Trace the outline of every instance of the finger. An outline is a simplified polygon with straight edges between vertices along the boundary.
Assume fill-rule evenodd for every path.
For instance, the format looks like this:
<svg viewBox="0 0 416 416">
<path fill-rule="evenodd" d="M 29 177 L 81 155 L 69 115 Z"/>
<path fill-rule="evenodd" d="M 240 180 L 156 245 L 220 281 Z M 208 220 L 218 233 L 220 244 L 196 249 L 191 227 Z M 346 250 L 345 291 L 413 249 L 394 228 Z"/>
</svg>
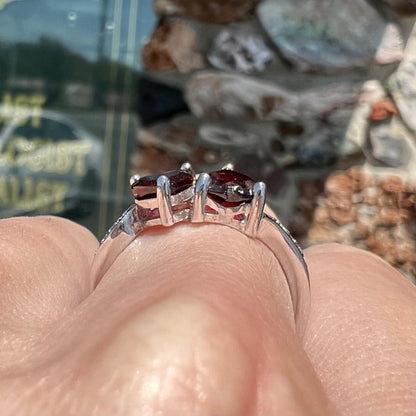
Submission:
<svg viewBox="0 0 416 416">
<path fill-rule="evenodd" d="M 329 414 L 329 403 L 294 331 L 293 313 L 288 287 L 278 262 L 263 245 L 227 227 L 211 225 L 183 225 L 143 234 L 123 252 L 92 295 L 82 303 L 72 318 L 58 328 L 52 336 L 54 356 L 61 358 L 48 365 L 45 359 L 31 370 L 31 376 L 6 385 L 8 402 L 3 405 L 23 413 L 42 397 L 49 397 L 38 408 L 38 413 L 107 414 L 316 414 Z M 22 399 L 14 393 L 28 386 L 36 385 Z"/>
<path fill-rule="evenodd" d="M 360 250 L 336 245 L 315 246 L 305 252 L 311 274 L 312 298 L 311 314 L 305 336 L 307 352 L 330 398 L 343 414 L 389 415 L 394 414 L 414 414 L 416 406 L 416 393 L 415 388 L 416 370 L 415 355 L 416 347 L 415 330 L 416 306 L 415 286 L 397 271 L 375 256 Z"/>
<path fill-rule="evenodd" d="M 9 340 L 12 336 L 21 339 L 23 344 L 38 331 L 72 311 L 89 293 L 89 275 L 90 265 L 97 242 L 89 231 L 69 221 L 55 217 L 39 217 L 37 218 L 13 218 L 0 221 L 0 334 Z"/>
</svg>

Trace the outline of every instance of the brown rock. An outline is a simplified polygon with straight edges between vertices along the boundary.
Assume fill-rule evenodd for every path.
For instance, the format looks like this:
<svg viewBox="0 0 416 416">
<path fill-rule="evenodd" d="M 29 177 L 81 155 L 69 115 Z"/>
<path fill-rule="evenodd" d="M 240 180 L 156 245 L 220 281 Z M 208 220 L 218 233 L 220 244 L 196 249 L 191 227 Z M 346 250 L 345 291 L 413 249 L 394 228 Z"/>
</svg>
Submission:
<svg viewBox="0 0 416 416">
<path fill-rule="evenodd" d="M 266 116 L 274 111 L 274 110 L 278 109 L 283 102 L 283 99 L 280 97 L 269 96 L 265 96 L 262 98 L 262 102 L 263 112 Z"/>
<path fill-rule="evenodd" d="M 388 226 L 397 224 L 402 220 L 403 216 L 402 217 L 403 214 L 401 210 L 397 208 L 382 208 L 379 213 L 378 218 L 378 222 L 382 225 L 386 225 Z"/>
<path fill-rule="evenodd" d="M 374 234 L 369 236 L 366 240 L 367 247 L 376 254 L 381 256 L 385 258 L 390 257 L 395 248 L 395 243 L 391 239 L 389 233 L 384 229 L 380 229 L 382 228 L 376 230 Z"/>
<path fill-rule="evenodd" d="M 370 228 L 369 225 L 362 222 L 358 221 L 355 227 L 355 233 L 354 231 L 355 236 L 353 236 L 357 239 L 364 239 L 368 237 L 370 232 Z"/>
<path fill-rule="evenodd" d="M 337 173 L 331 175 L 327 180 L 325 186 L 325 190 L 328 195 L 335 195 L 339 196 L 341 195 L 346 196 L 350 196 L 353 191 L 353 183 L 351 177 L 345 173 L 341 172 Z"/>
<path fill-rule="evenodd" d="M 375 186 L 371 186 L 362 190 L 362 202 L 369 205 L 373 206 L 378 204 L 378 202 L 380 195 L 379 189 Z"/>
<path fill-rule="evenodd" d="M 413 209 L 413 216 L 416 217 L 416 189 L 414 192 L 406 193 L 408 192 L 405 193 L 401 202 L 401 206 L 404 208 L 408 208 Z"/>
<path fill-rule="evenodd" d="M 380 177 L 360 167 L 356 167 L 343 172 L 334 173 L 327 178 L 325 186 L 325 194 L 316 197 L 317 203 L 307 236 L 307 244 L 334 242 L 353 245 L 372 252 L 380 256 L 389 263 L 403 272 L 414 281 L 416 274 L 416 191 L 414 183 L 404 183 L 400 177 L 395 175 Z M 313 188 L 299 186 L 301 201 L 307 194 L 313 195 Z M 304 212 L 308 205 L 303 202 L 299 208 L 298 215 L 303 214 L 303 218 L 307 219 Z"/>
<path fill-rule="evenodd" d="M 404 16 L 408 16 L 415 15 L 416 13 L 416 1 L 414 0 L 381 0 L 388 5 L 395 11 L 399 14 Z"/>
<path fill-rule="evenodd" d="M 371 186 L 374 182 L 372 177 L 368 174 L 361 168 L 355 167 L 349 169 L 347 173 L 350 178 L 351 178 L 352 182 L 352 188 L 354 192 L 359 192 Z"/>
<path fill-rule="evenodd" d="M 399 176 L 390 176 L 385 179 L 380 181 L 380 186 L 382 190 L 388 193 L 394 193 L 396 194 L 404 192 L 405 188 L 404 184 L 402 180 Z"/>
<path fill-rule="evenodd" d="M 396 254 L 396 261 L 398 264 L 401 263 L 405 263 L 416 264 L 416 252 L 414 247 L 407 245 L 402 245 L 397 247 Z"/>
<path fill-rule="evenodd" d="M 168 124 L 163 132 L 164 140 L 175 145 L 182 143 L 184 143 L 188 145 L 192 145 L 197 135 L 198 130 L 196 126 L 190 125 L 186 125 L 175 122 Z"/>
<path fill-rule="evenodd" d="M 338 229 L 326 224 L 319 226 L 314 226 L 309 230 L 308 235 L 308 241 L 312 244 L 317 244 L 329 242 L 336 243 L 345 243 L 345 236 Z"/>
<path fill-rule="evenodd" d="M 150 71 L 157 71 L 170 70 L 176 68 L 181 72 L 187 73 L 191 70 L 203 67 L 203 58 L 198 49 L 198 40 L 193 30 L 183 23 L 177 22 L 171 23 L 161 23 L 154 31 L 148 43 L 145 44 L 142 50 L 144 67 Z"/>
<path fill-rule="evenodd" d="M 197 135 L 197 127 L 189 124 L 183 123 L 179 120 L 174 120 L 167 123 L 159 123 L 148 129 L 142 128 L 138 129 L 138 135 L 139 143 L 164 152 L 176 159 L 188 158 L 191 152 L 192 145 Z"/>
<path fill-rule="evenodd" d="M 238 20 L 245 20 L 250 17 L 256 0 L 154 0 L 153 6 L 156 13 L 163 16 L 182 16 L 204 22 L 214 24 L 222 24 L 232 22 Z"/>
<path fill-rule="evenodd" d="M 142 176 L 162 171 L 167 171 L 177 169 L 178 164 L 180 164 L 180 161 L 176 160 L 169 155 L 164 151 L 157 148 L 151 145 L 145 144 L 139 146 L 132 158 L 132 173 L 134 174 L 138 173 Z"/>
<path fill-rule="evenodd" d="M 351 210 L 347 210 L 336 208 L 331 208 L 329 211 L 329 215 L 330 217 L 337 225 L 342 226 L 350 223 L 355 221 L 356 220 L 356 216 L 354 211 L 350 209 Z"/>
<path fill-rule="evenodd" d="M 379 207 L 396 207 L 400 206 L 402 198 L 402 194 L 401 193 L 397 194 L 393 193 L 387 193 L 380 191 L 377 199 L 375 204 Z"/>
<path fill-rule="evenodd" d="M 325 204 L 330 208 L 332 208 L 345 211 L 352 209 L 353 204 L 352 203 L 352 199 L 351 195 L 341 194 L 335 194 L 328 196 L 325 201 Z"/>
<path fill-rule="evenodd" d="M 328 210 L 326 206 L 325 205 L 321 205 L 317 207 L 314 213 L 314 222 L 319 224 L 323 224 L 328 222 L 330 218 Z"/>
</svg>

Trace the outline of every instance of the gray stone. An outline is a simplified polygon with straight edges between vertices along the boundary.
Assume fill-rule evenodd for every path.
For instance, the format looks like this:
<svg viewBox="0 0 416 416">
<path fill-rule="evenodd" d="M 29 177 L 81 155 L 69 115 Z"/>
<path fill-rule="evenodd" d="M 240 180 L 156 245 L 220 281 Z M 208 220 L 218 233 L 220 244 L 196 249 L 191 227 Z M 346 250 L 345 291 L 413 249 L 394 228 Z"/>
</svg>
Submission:
<svg viewBox="0 0 416 416">
<path fill-rule="evenodd" d="M 369 141 L 370 159 L 374 159 L 375 163 L 380 162 L 382 165 L 396 168 L 406 166 L 413 157 L 414 151 L 409 140 L 409 132 L 397 116 L 396 116 L 387 122 L 383 122 L 375 124 L 370 128 L 369 135 Z"/>
<path fill-rule="evenodd" d="M 294 92 L 271 82 L 258 80 L 253 78 L 237 74 L 203 71 L 193 76 L 187 86 L 186 93 L 186 99 L 193 113 L 198 117 L 205 117 L 217 119 L 222 118 L 241 118 L 262 121 L 280 120 L 289 122 L 315 118 L 330 121 L 337 118 L 335 114 L 348 110 L 351 114 L 360 92 L 360 85 L 351 83 L 326 85 L 301 92 Z"/>
<path fill-rule="evenodd" d="M 399 29 L 397 25 L 392 23 L 388 23 L 386 27 L 374 57 L 375 62 L 379 64 L 387 64 L 397 62 L 402 60 L 404 55 L 404 43 Z"/>
<path fill-rule="evenodd" d="M 258 148 L 262 141 L 260 137 L 253 132 L 240 130 L 232 127 L 225 126 L 221 124 L 204 124 L 199 128 L 197 137 L 193 145 L 193 155 L 192 159 L 197 165 L 201 167 L 224 164 L 228 162 L 238 160 L 245 155 L 252 155 L 256 154 Z"/>
<path fill-rule="evenodd" d="M 269 82 L 262 82 L 249 77 L 233 74 L 204 71 L 193 76 L 187 86 L 185 95 L 192 112 L 198 117 L 205 117 L 217 119 L 222 118 L 240 118 L 263 121 L 274 120 L 283 120 L 292 121 L 298 117 L 298 96 L 286 89 Z"/>
<path fill-rule="evenodd" d="M 222 30 L 215 39 L 213 47 L 211 51 L 208 55 L 208 60 L 214 67 L 225 70 L 236 70 L 243 73 L 252 73 L 264 70 L 267 64 L 271 62 L 273 58 L 273 54 L 265 44 L 262 38 L 253 34 L 240 31 L 233 32 L 228 30 Z"/>
<path fill-rule="evenodd" d="M 361 153 L 365 146 L 368 133 L 369 124 L 369 120 L 371 113 L 373 104 L 385 98 L 386 93 L 381 83 L 377 80 L 369 80 L 364 83 L 361 88 L 360 94 L 353 112 L 349 120 L 345 135 L 345 139 L 342 144 L 341 149 L 341 154 L 346 156 L 358 153 Z"/>
<path fill-rule="evenodd" d="M 362 86 L 361 84 L 351 83 L 336 83 L 307 90 L 299 94 L 299 113 L 302 117 L 311 118 L 318 118 L 328 120 L 336 120 L 342 112 L 345 120 L 345 112 L 347 112 L 347 118 L 351 115 L 357 103 Z"/>
<path fill-rule="evenodd" d="M 415 25 L 409 38 L 405 51 L 404 57 L 397 70 L 390 78 L 388 85 L 402 118 L 410 129 L 416 132 L 416 25 Z"/>
<path fill-rule="evenodd" d="M 251 132 L 237 130 L 233 128 L 228 128 L 221 125 L 212 125 L 204 125 L 199 128 L 198 135 L 198 143 L 208 148 L 227 148 L 235 150 L 238 152 L 240 149 L 244 154 L 246 151 L 250 152 L 258 147 L 259 137 Z"/>
<path fill-rule="evenodd" d="M 258 4 L 257 13 L 262 24 L 266 31 L 285 57 L 301 70 L 339 69 L 365 66 L 372 61 L 376 60 L 381 63 L 387 63 L 399 59 L 402 48 L 397 40 L 398 28 L 387 23 L 373 7 L 365 0 L 357 0 L 350 2 L 343 0 L 267 0 Z"/>
<path fill-rule="evenodd" d="M 295 153 L 296 153 L 297 161 L 304 166 L 317 166 L 319 167 L 333 165 L 338 159 L 339 154 L 338 149 L 340 145 L 340 138 L 328 129 L 321 129 L 314 134 L 308 137 L 307 140 L 302 141 L 297 147 Z"/>
</svg>

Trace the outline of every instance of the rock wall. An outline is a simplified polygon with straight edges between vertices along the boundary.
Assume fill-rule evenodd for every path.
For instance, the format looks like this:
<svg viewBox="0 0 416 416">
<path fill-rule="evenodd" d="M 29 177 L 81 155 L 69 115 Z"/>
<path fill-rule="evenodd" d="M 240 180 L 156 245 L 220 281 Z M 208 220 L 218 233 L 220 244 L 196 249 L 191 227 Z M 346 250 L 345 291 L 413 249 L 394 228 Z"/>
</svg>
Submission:
<svg viewBox="0 0 416 416">
<path fill-rule="evenodd" d="M 139 84 L 138 108 L 143 124 L 138 135 L 138 149 L 132 159 L 133 171 L 143 174 L 177 167 L 182 162 L 189 161 L 200 171 L 216 169 L 229 162 L 255 179 L 265 181 L 268 189 L 268 201 L 304 246 L 319 242 L 342 242 L 373 251 L 414 279 L 416 275 L 416 16 L 415 1 L 393 0 L 261 0 L 154 0 L 154 9 L 161 19 L 142 51 L 142 58 L 147 72 Z"/>
</svg>

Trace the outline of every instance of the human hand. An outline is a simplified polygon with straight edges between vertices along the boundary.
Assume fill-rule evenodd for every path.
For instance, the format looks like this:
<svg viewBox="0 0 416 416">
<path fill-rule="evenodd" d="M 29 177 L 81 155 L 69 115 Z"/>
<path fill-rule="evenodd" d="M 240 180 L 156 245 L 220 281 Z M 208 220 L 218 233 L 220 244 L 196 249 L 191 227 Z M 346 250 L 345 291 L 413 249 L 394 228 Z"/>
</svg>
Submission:
<svg viewBox="0 0 416 416">
<path fill-rule="evenodd" d="M 317 414 L 409 415 L 415 413 L 415 345 L 415 287 L 399 273 L 373 255 L 351 248 L 335 245 L 313 247 L 305 252 L 311 275 L 311 310 L 305 333 L 298 337 L 295 331 L 292 306 L 285 278 L 274 256 L 261 244 L 226 226 L 183 224 L 166 229 L 152 229 L 143 234 L 122 253 L 94 291 L 89 268 L 98 242 L 88 231 L 73 223 L 58 218 L 42 217 L 0 220 L 0 415 L 48 415 L 243 414 Z"/>
</svg>

